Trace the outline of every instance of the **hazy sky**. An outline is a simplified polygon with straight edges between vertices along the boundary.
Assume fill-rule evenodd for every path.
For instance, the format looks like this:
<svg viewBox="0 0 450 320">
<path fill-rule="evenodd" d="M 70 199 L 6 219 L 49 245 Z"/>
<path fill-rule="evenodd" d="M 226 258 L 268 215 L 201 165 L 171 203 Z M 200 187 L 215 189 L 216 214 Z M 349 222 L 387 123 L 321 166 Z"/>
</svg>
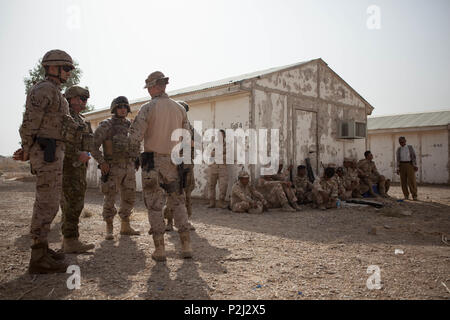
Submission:
<svg viewBox="0 0 450 320">
<path fill-rule="evenodd" d="M 149 95 L 143 88 L 145 77 L 154 70 L 161 70 L 171 78 L 168 91 L 245 73 L 321 57 L 336 72 L 371 104 L 375 107 L 374 115 L 425 111 L 450 108 L 450 0 L 421 1 L 407 0 L 374 1 L 357 0 L 275 1 L 255 0 L 161 1 L 39 0 L 0 0 L 0 85 L 5 113 L 0 118 L 0 155 L 10 155 L 18 147 L 20 126 L 25 99 L 23 79 L 46 51 L 57 48 L 65 50 L 78 62 L 83 72 L 81 85 L 90 87 L 91 94 L 90 103 L 98 108 L 107 107 L 115 96 L 124 95 L 131 100 Z M 380 20 L 367 8 L 376 5 L 380 10 Z M 380 29 L 368 29 L 368 18 L 374 27 L 379 22 Z"/>
</svg>

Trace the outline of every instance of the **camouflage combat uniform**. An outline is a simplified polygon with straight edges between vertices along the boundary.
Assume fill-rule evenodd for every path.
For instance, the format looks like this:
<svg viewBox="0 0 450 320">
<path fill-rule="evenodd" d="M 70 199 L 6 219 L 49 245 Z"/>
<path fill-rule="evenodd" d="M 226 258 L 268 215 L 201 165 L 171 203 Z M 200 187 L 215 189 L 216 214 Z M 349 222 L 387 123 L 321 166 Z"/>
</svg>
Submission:
<svg viewBox="0 0 450 320">
<path fill-rule="evenodd" d="M 63 180 L 62 184 L 63 192 L 61 200 L 62 222 L 62 233 L 65 238 L 78 238 L 79 234 L 78 227 L 80 215 L 84 207 L 84 201 L 87 184 L 86 180 L 87 168 L 87 163 L 79 163 L 78 159 L 82 151 L 92 152 L 93 134 L 90 123 L 85 120 L 83 115 L 77 113 L 70 109 L 70 114 L 82 129 L 72 134 L 73 140 L 66 142 L 66 147 L 63 168 Z"/>
<path fill-rule="evenodd" d="M 283 191 L 284 191 L 288 200 L 291 205 L 296 206 L 298 201 L 298 199 L 296 196 L 296 191 L 291 187 L 285 184 L 282 184 Z M 284 171 L 284 172 L 273 175 L 273 179 L 276 181 L 284 182 L 288 182 L 289 180 L 289 170 Z"/>
<path fill-rule="evenodd" d="M 372 184 L 377 184 L 379 192 L 382 196 L 385 196 L 388 188 L 386 184 L 389 184 L 390 180 L 385 179 L 384 175 L 380 175 L 376 167 L 375 162 L 367 159 L 363 159 L 359 161 L 357 166 L 360 171 L 360 183 L 364 189 L 368 189 L 371 194 L 373 193 L 372 188 Z"/>
<path fill-rule="evenodd" d="M 208 186 L 210 203 L 210 207 L 215 207 L 216 191 L 216 185 L 218 182 L 219 188 L 219 201 L 222 206 L 225 200 L 226 195 L 228 186 L 228 174 L 226 160 L 226 143 L 227 142 L 223 141 L 223 164 L 213 163 L 208 166 Z M 212 155 L 214 158 L 215 154 L 215 150 L 213 150 Z"/>
<path fill-rule="evenodd" d="M 109 175 L 106 182 L 101 181 L 101 190 L 104 195 L 104 201 L 102 214 L 105 221 L 113 219 L 117 212 L 115 205 L 116 195 L 120 192 L 121 199 L 119 213 L 120 218 L 125 221 L 129 220 L 135 201 L 136 182 L 135 177 L 135 168 L 134 159 L 129 152 L 128 137 L 128 133 L 131 123 L 128 119 L 119 117 L 113 114 L 112 118 L 102 121 L 94 133 L 94 146 L 91 154 L 100 165 L 105 162 L 109 164 L 110 168 Z M 103 154 L 99 149 L 103 144 Z"/>
<path fill-rule="evenodd" d="M 297 175 L 294 179 L 294 184 L 296 192 L 296 196 L 298 199 L 300 203 L 309 203 L 313 201 L 313 194 L 318 192 L 317 191 L 312 184 L 306 175 L 303 177 Z"/>
<path fill-rule="evenodd" d="M 32 87 L 27 97 L 26 107 L 20 132 L 23 150 L 30 153 L 31 172 L 36 175 L 37 179 L 36 184 L 36 197 L 34 205 L 31 226 L 31 234 L 33 238 L 46 243 L 51 223 L 57 214 L 62 190 L 62 170 L 65 146 L 63 139 L 63 126 L 64 118 L 69 115 L 68 103 L 60 92 L 60 86 L 48 78 L 38 83 Z M 40 144 L 36 141 L 37 137 L 56 139 L 55 161 L 47 163 L 44 159 L 44 151 Z"/>
<path fill-rule="evenodd" d="M 59 83 L 51 77 L 46 77 L 46 79 L 35 84 L 29 91 L 27 95 L 25 109 L 21 126 L 19 130 L 22 146 L 21 150 L 29 155 L 30 165 L 32 174 L 36 175 L 36 188 L 30 232 L 33 242 L 29 267 L 29 273 L 42 273 L 65 272 L 67 265 L 56 260 L 64 259 L 64 255 L 59 255 L 48 248 L 48 236 L 51 224 L 57 214 L 62 191 L 62 174 L 66 134 L 67 130 L 76 130 L 78 126 L 69 115 L 69 106 L 66 100 L 60 92 L 61 88 Z M 51 76 L 61 79 L 61 66 L 68 66 L 73 69 L 72 58 L 62 50 L 53 50 L 46 53 L 42 60 L 42 66 L 57 66 L 60 74 Z"/>
<path fill-rule="evenodd" d="M 284 191 L 280 182 L 278 181 L 268 181 L 261 177 L 258 181 L 256 189 L 264 198 L 268 204 L 268 208 L 278 208 L 286 206 L 289 202 Z"/>
<path fill-rule="evenodd" d="M 316 197 L 316 202 L 320 207 L 322 206 L 326 208 L 336 208 L 336 204 L 338 197 L 338 187 L 335 179 L 331 178 L 327 180 L 323 176 L 319 182 L 317 187 L 319 192 Z"/>
<path fill-rule="evenodd" d="M 154 162 L 150 165 L 143 163 L 142 174 L 142 183 L 144 199 L 147 210 L 155 248 L 152 258 L 158 261 L 166 261 L 164 240 L 165 224 L 162 210 L 167 197 L 172 204 L 175 225 L 178 230 L 182 247 L 181 252 L 183 258 L 192 258 L 192 251 L 189 231 L 190 227 L 185 202 L 185 196 L 180 184 L 181 180 L 177 165 L 172 162 L 171 155 L 175 146 L 180 142 L 170 140 L 174 130 L 183 129 L 190 130 L 186 109 L 171 98 L 164 91 L 169 78 L 158 70 L 149 75 L 145 82 L 149 91 L 153 88 L 159 88 L 159 93 L 152 95 L 152 99 L 141 107 L 130 129 L 130 146 L 134 149 L 139 148 L 142 140 L 144 140 L 144 155 L 151 156 Z"/>
<path fill-rule="evenodd" d="M 253 214 L 258 214 L 264 212 L 264 206 L 267 206 L 267 202 L 264 198 L 262 194 L 257 191 L 254 187 L 249 184 L 245 187 L 239 180 L 232 186 L 231 197 L 231 208 L 233 212 L 247 212 Z M 250 203 L 255 202 L 257 207 L 254 209 Z"/>
</svg>

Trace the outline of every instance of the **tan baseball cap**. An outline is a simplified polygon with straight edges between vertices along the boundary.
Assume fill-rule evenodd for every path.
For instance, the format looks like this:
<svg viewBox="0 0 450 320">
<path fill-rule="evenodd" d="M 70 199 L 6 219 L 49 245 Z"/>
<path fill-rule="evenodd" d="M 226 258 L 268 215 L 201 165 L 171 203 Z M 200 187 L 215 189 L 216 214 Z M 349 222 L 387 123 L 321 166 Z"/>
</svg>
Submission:
<svg viewBox="0 0 450 320">
<path fill-rule="evenodd" d="M 239 172 L 238 178 L 248 178 L 250 177 L 247 171 L 243 170 Z"/>
<path fill-rule="evenodd" d="M 149 75 L 145 81 L 146 85 L 145 83 L 144 89 L 152 86 L 155 85 L 158 80 L 163 79 L 165 80 L 166 84 L 168 84 L 169 78 L 170 77 L 165 77 L 165 76 L 162 72 L 158 71 L 155 71 Z"/>
</svg>

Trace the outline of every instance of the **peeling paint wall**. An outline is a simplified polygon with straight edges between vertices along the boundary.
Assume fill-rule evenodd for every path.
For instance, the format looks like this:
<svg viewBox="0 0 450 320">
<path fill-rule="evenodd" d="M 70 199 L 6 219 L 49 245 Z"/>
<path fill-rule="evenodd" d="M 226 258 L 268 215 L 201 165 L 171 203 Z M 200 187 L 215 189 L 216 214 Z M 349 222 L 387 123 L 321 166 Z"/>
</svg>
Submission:
<svg viewBox="0 0 450 320">
<path fill-rule="evenodd" d="M 450 183 L 449 178 L 449 145 L 448 130 L 437 130 L 433 131 L 417 131 L 377 133 L 369 133 L 369 147 L 373 154 L 379 172 L 395 182 L 400 182 L 399 176 L 395 172 L 396 151 L 399 146 L 398 139 L 401 136 L 405 136 L 407 143 L 412 145 L 415 151 L 419 168 L 416 174 L 417 182 L 426 183 L 446 184 Z"/>
<path fill-rule="evenodd" d="M 297 68 L 265 76 L 263 78 L 256 81 L 256 85 L 269 89 L 281 90 L 290 93 L 301 94 L 306 96 L 317 97 L 317 64 L 306 64 L 308 65 L 297 67 Z"/>
<path fill-rule="evenodd" d="M 343 81 L 331 70 L 322 64 L 320 64 L 319 71 L 320 86 L 319 89 L 320 94 L 320 98 L 325 100 L 344 104 L 364 108 L 365 104 L 351 88 Z"/>
</svg>

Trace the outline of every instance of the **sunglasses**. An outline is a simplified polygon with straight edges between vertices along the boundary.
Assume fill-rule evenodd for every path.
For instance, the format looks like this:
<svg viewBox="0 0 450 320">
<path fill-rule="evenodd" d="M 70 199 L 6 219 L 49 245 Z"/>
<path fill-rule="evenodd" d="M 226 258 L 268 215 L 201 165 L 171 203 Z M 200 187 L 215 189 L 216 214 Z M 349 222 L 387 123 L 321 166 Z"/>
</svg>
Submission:
<svg viewBox="0 0 450 320">
<path fill-rule="evenodd" d="M 64 65 L 66 66 L 62 66 L 62 69 L 66 72 L 68 72 L 74 69 L 72 66 L 70 66 Z"/>
<path fill-rule="evenodd" d="M 128 109 L 128 106 L 126 105 L 121 105 L 117 106 L 117 109 Z"/>
<path fill-rule="evenodd" d="M 80 96 L 80 100 L 84 102 L 85 102 L 89 99 L 88 98 L 84 96 Z"/>
</svg>

